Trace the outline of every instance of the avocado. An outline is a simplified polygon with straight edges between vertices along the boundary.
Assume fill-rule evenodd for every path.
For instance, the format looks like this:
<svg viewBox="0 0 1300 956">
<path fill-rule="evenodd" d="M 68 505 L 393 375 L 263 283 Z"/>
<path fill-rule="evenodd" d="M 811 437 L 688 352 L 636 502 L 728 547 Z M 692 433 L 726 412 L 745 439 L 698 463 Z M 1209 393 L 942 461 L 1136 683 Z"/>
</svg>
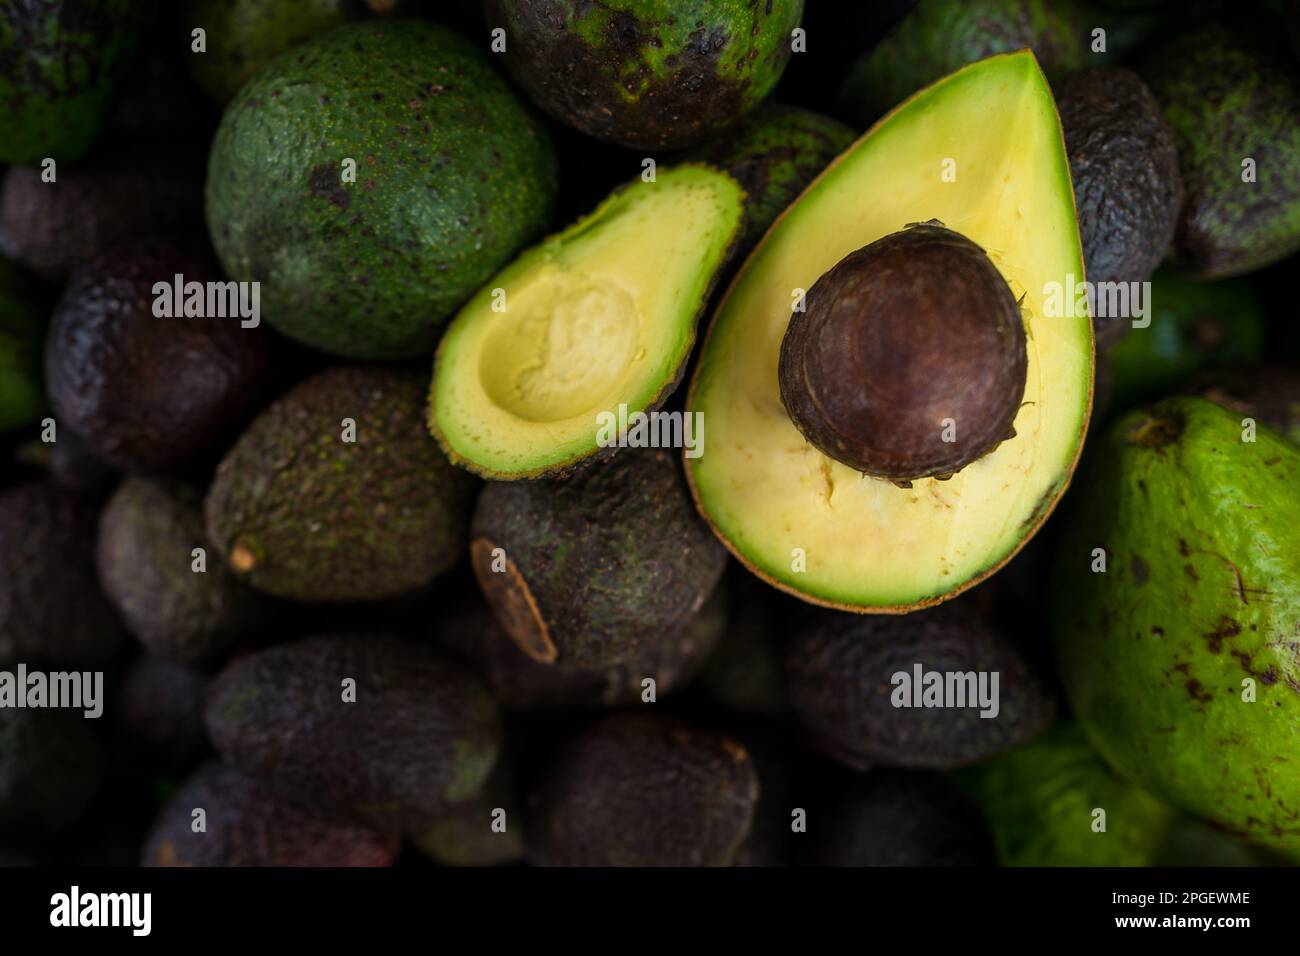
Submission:
<svg viewBox="0 0 1300 956">
<path fill-rule="evenodd" d="M 1208 282 L 1193 281 L 1168 270 L 1159 270 L 1150 281 L 1150 327 L 1136 328 L 1106 352 L 1106 360 L 1112 379 L 1112 407 L 1122 411 L 1163 396 L 1200 369 L 1215 369 L 1213 376 L 1223 367 L 1259 361 L 1266 327 L 1263 304 L 1255 286 L 1249 280 L 1237 279 Z"/>
<path fill-rule="evenodd" d="M 81 666 L 103 665 L 114 659 L 124 643 L 125 635 L 101 589 L 93 565 L 97 514 L 92 506 L 47 482 L 22 484 L 0 491 L 0 643 L 0 664 L 24 663 Z"/>
<path fill-rule="evenodd" d="M 482 684 L 465 668 L 414 641 L 387 635 L 331 635 L 275 646 L 236 658 L 215 677 L 207 699 L 206 719 L 209 735 L 221 756 L 240 770 L 280 787 L 285 795 L 363 820 L 388 832 L 412 831 L 428 825 L 443 811 L 474 796 L 483 785 L 497 757 L 502 730 L 497 707 Z"/>
<path fill-rule="evenodd" d="M 810 602 L 858 612 L 904 611 L 939 603 L 991 575 L 1033 535 L 1065 489 L 1082 446 L 1091 404 L 1094 347 L 1085 303 L 1073 303 L 1063 290 L 1084 274 L 1069 171 L 1051 91 L 1031 52 L 1018 52 L 981 60 L 916 95 L 839 157 L 786 212 L 750 256 L 716 312 L 686 401 L 687 412 L 704 416 L 710 436 L 706 454 L 686 460 L 686 473 L 701 512 L 737 558 L 770 583 Z M 863 278 L 878 287 L 871 301 L 897 350 L 885 356 L 886 335 L 865 334 L 871 318 L 858 314 L 835 268 L 879 240 L 889 255 L 871 255 Z M 790 342 L 793 326 L 812 321 L 817 282 L 828 283 L 824 310 L 840 334 L 864 336 L 836 350 L 831 340 Z M 793 394 L 821 438 L 809 442 L 792 419 L 780 373 L 788 343 L 811 362 Z M 885 456 L 887 477 L 864 477 L 857 454 L 852 465 L 822 451 L 845 427 L 852 447 Z M 926 309 L 926 334 L 908 334 L 887 312 L 893 296 Z M 944 314 L 944 290 L 983 289 L 964 326 Z M 934 283 L 912 283 L 904 254 L 913 235 L 926 248 Z M 883 370 L 888 388 L 856 388 L 868 368 Z M 945 262 L 963 262 L 963 276 L 946 276 Z M 982 377 L 965 379 L 962 367 L 983 368 Z M 979 342 L 969 357 L 954 343 Z M 955 408 L 975 416 L 962 427 Z M 936 401 L 927 419 L 923 395 Z M 1018 332 L 1008 302 L 1024 327 Z M 888 426 L 871 435 L 872 422 Z"/>
<path fill-rule="evenodd" d="M 246 634 L 253 632 L 269 612 L 263 600 L 239 581 L 210 544 L 205 533 L 201 494 L 188 487 L 135 476 L 122 483 L 101 512 L 97 552 L 99 574 L 103 589 L 133 634 L 153 653 L 176 663 L 200 668 L 220 663 Z M 196 570 L 195 548 L 204 549 L 202 570 Z"/>
<path fill-rule="evenodd" d="M 1149 794 L 1116 777 L 1098 757 L 1077 725 L 1067 722 L 1056 725 L 1026 745 L 963 772 L 962 779 L 982 807 L 994 837 L 1000 862 L 1007 866 L 1152 866 L 1174 816 L 1170 808 Z"/>
<path fill-rule="evenodd" d="M 147 765 L 171 771 L 184 771 L 194 767 L 209 749 L 203 717 L 208 678 L 201 672 L 153 655 L 146 655 L 136 659 L 126 671 L 114 699 L 114 718 L 121 741 L 116 754 L 126 750 L 140 756 Z"/>
<path fill-rule="evenodd" d="M 852 778 L 828 812 L 812 830 L 808 862 L 817 865 L 847 867 L 874 866 L 987 866 L 995 861 L 991 838 L 977 808 L 954 782 L 942 774 L 915 771 L 879 770 Z"/>
<path fill-rule="evenodd" d="M 420 21 L 395 21 L 380 25 L 361 23 L 341 26 L 285 53 L 249 82 L 227 107 L 211 149 L 206 192 L 208 229 L 225 270 L 235 280 L 260 282 L 265 314 L 279 332 L 315 348 L 354 359 L 393 359 L 431 354 L 443 321 L 523 245 L 539 234 L 548 223 L 557 187 L 556 162 L 547 132 L 492 67 L 486 51 L 444 27 Z"/>
<path fill-rule="evenodd" d="M 1087 279 L 1095 287 L 1111 283 L 1146 283 L 1171 246 L 1184 195 L 1173 134 L 1153 96 L 1136 73 L 1124 68 L 1095 68 L 1071 74 L 1054 87 L 1071 170 Z M 1127 334 L 1135 315 L 1093 315 L 1098 347 L 1103 349 Z M 1109 301 L 1098 291 L 1097 302 Z"/>
<path fill-rule="evenodd" d="M 1030 48 L 1051 80 L 1085 66 L 1091 20 L 1075 0 L 965 0 L 959 4 L 946 0 L 920 0 L 885 38 L 861 56 L 851 67 L 837 96 L 843 109 L 864 127 L 919 89 L 968 64 L 999 54 Z"/>
<path fill-rule="evenodd" d="M 1274 430 L 1295 444 L 1300 445 L 1300 367 L 1293 365 L 1264 364 L 1258 365 L 1208 370 L 1189 381 L 1185 389 L 1188 394 L 1198 395 L 1230 410 L 1242 417 L 1249 417 Z"/>
<path fill-rule="evenodd" d="M 203 227 L 202 182 L 205 156 L 197 151 L 157 146 L 139 149 L 106 149 L 77 167 L 60 170 L 56 181 L 44 182 L 40 167 L 12 167 L 5 172 L 0 197 L 0 250 L 47 281 L 57 282 L 94 257 L 125 242 L 149 236 L 196 232 Z"/>
<path fill-rule="evenodd" d="M 653 679 L 656 700 L 689 686 L 721 638 L 726 626 L 726 602 L 724 588 L 718 587 L 698 612 L 674 629 L 666 629 L 632 657 L 616 665 L 600 667 L 563 667 L 538 661 L 526 654 L 500 625 L 480 594 L 470 593 L 447 615 L 440 618 L 437 627 L 439 645 L 469 661 L 488 685 L 497 701 L 509 712 L 531 712 L 635 705 L 643 700 L 645 679 Z"/>
<path fill-rule="evenodd" d="M 39 294 L 30 281 L 10 262 L 0 256 L 0 434 L 28 426 L 37 420 L 45 406 L 41 372 L 41 344 L 45 330 L 44 316 L 39 303 Z"/>
<path fill-rule="evenodd" d="M 244 327 L 240 314 L 218 317 L 208 305 L 215 297 L 209 293 L 203 306 L 205 318 L 174 313 L 173 276 L 182 275 L 185 283 L 223 284 L 215 263 L 194 243 L 153 238 L 113 248 L 94 259 L 71 279 L 52 317 L 45 347 L 45 376 L 52 408 L 58 423 L 79 432 L 104 459 L 127 471 L 160 472 L 192 467 L 239 427 L 266 387 L 271 369 L 268 345 L 262 327 Z M 159 316 L 160 301 L 173 310 L 166 318 Z M 223 292 L 223 311 L 237 312 Z"/>
<path fill-rule="evenodd" d="M 764 99 L 780 77 L 792 52 L 792 32 L 800 23 L 804 0 L 728 0 L 702 5 L 692 0 L 609 0 L 598 4 L 580 0 L 487 0 L 484 11 L 489 29 L 504 29 L 504 49 L 499 55 L 512 78 L 542 109 L 556 119 L 592 137 L 635 149 L 651 151 L 685 148 L 732 124 Z"/>
<path fill-rule="evenodd" d="M 480 495 L 471 526 L 471 559 L 474 573 L 500 624 L 527 655 L 542 663 L 592 669 L 616 666 L 646 654 L 698 612 L 722 576 L 727 555 L 693 511 L 674 455 L 666 449 L 628 449 L 607 462 L 562 481 L 488 483 Z"/>
<path fill-rule="evenodd" d="M 1300 173 L 1300 67 L 1254 40 L 1242 38 L 1226 28 L 1211 24 L 1172 38 L 1148 55 L 1139 68 L 1173 128 L 1186 194 L 1175 242 L 1175 262 L 1186 273 L 1204 279 L 1239 275 L 1281 260 L 1300 249 L 1300 191 L 1293 186 Z"/>
<path fill-rule="evenodd" d="M 0 707 L 0 839 L 42 840 L 75 824 L 91 805 L 103 781 L 107 765 L 106 753 L 93 725 L 80 711 L 63 709 Z"/>
<path fill-rule="evenodd" d="M 813 609 L 791 631 L 784 650 L 786 682 L 793 708 L 814 747 L 853 769 L 864 770 L 876 764 L 919 769 L 950 769 L 970 764 L 1029 740 L 1053 720 L 1056 702 L 1011 641 L 964 600 L 953 604 L 904 616 L 863 617 Z"/>
<path fill-rule="evenodd" d="M 769 102 L 759 107 L 734 126 L 689 152 L 684 158 L 716 167 L 732 176 L 745 191 L 746 225 L 744 235 L 736 250 L 737 257 L 747 253 L 783 211 L 834 158 L 851 144 L 855 137 L 853 129 L 834 119 L 797 107 Z"/>
<path fill-rule="evenodd" d="M 518 773 L 513 760 L 508 753 L 502 753 L 479 794 L 443 813 L 429 826 L 412 835 L 412 841 L 418 850 L 441 866 L 493 866 L 519 862 L 525 854 L 523 802 L 519 793 Z"/>
<path fill-rule="evenodd" d="M 530 863 L 546 866 L 728 866 L 750 829 L 759 795 L 759 781 L 751 758 L 740 744 L 726 735 L 699 728 L 670 715 L 629 712 L 604 716 L 581 731 L 561 749 L 530 794 L 525 832 Z"/>
<path fill-rule="evenodd" d="M 160 812 L 146 839 L 141 862 L 147 866 L 383 867 L 392 865 L 399 851 L 398 839 L 355 824 L 322 817 L 287 800 L 271 786 L 213 760 L 196 771 Z M 204 829 L 196 832 L 194 811 L 202 808 Z"/>
<path fill-rule="evenodd" d="M 219 465 L 204 504 L 209 538 L 241 579 L 267 594 L 300 601 L 329 602 L 380 600 L 420 588 L 460 561 L 476 482 L 447 463 L 423 426 L 424 376 L 411 368 L 338 366 L 319 371 L 270 405 L 244 432 Z"/>
<path fill-rule="evenodd" d="M 213 101 L 222 106 L 229 102 L 244 85 L 278 55 L 361 14 L 360 4 L 349 0 L 190 0 L 182 17 L 187 31 L 203 28 L 206 35 L 206 51 L 190 53 L 190 71 L 196 82 Z"/>
<path fill-rule="evenodd" d="M 0 18 L 0 163 L 34 165 L 48 157 L 71 163 L 81 158 L 92 146 L 111 109 L 118 86 L 130 62 L 142 29 L 155 12 L 153 0 L 55 0 L 51 2 L 7 4 Z"/>
<path fill-rule="evenodd" d="M 1249 839 L 1281 847 L 1300 847 L 1300 779 L 1288 768 L 1300 739 L 1300 674 L 1290 637 L 1300 628 L 1300 561 L 1291 537 L 1300 520 L 1300 450 L 1265 426 L 1248 430 L 1241 415 L 1197 398 L 1184 397 L 1135 411 L 1116 422 L 1096 445 L 1060 544 L 1053 587 L 1053 635 L 1059 668 L 1072 708 L 1092 744 L 1115 772 L 1175 806 Z"/>
<path fill-rule="evenodd" d="M 608 454 L 625 435 L 630 443 L 650 425 L 648 440 L 701 441 L 697 430 L 688 434 L 682 421 L 672 433 L 655 417 L 638 424 L 637 415 L 653 413 L 678 385 L 695 340 L 696 322 L 742 228 L 744 195 L 734 180 L 717 170 L 688 165 L 657 171 L 652 180 L 639 179 L 615 192 L 586 217 L 534 247 L 486 284 L 453 320 L 438 348 L 431 393 L 430 427 L 453 462 L 488 478 L 503 480 L 565 474 L 593 455 Z"/>
</svg>

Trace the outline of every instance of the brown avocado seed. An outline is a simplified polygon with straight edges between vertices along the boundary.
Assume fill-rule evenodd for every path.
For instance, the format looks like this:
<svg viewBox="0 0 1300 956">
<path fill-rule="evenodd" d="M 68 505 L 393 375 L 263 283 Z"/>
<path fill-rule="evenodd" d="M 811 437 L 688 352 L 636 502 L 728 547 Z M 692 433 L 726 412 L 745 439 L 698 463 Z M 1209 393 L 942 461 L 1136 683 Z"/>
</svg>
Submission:
<svg viewBox="0 0 1300 956">
<path fill-rule="evenodd" d="M 1018 302 L 1008 284 L 979 245 L 940 224 L 911 225 L 849 254 L 816 281 L 805 297 L 804 311 L 794 311 L 779 353 L 779 384 L 782 403 L 799 431 L 822 453 L 867 475 L 903 484 L 918 478 L 951 476 L 1010 437 L 1025 388 L 1027 368 L 1026 336 Z"/>
</svg>

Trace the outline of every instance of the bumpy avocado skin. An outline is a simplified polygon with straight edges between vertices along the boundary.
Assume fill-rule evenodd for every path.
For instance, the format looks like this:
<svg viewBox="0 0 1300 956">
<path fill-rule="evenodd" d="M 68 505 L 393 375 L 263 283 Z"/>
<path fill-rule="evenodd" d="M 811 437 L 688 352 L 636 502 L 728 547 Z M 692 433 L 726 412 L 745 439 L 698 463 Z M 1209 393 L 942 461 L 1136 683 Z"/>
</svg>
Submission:
<svg viewBox="0 0 1300 956">
<path fill-rule="evenodd" d="M 355 824 L 324 818 L 283 798 L 272 787 L 213 760 L 201 768 L 188 779 L 155 820 L 142 852 L 143 866 L 304 866 L 323 867 L 360 866 L 381 867 L 393 864 L 400 846 L 395 838 Z M 206 830 L 194 832 L 194 809 L 204 809 Z"/>
<path fill-rule="evenodd" d="M 525 831 L 530 862 L 546 866 L 728 866 L 750 831 L 759 795 L 759 780 L 752 760 L 742 745 L 725 735 L 696 728 L 676 717 L 628 711 L 604 717 L 582 731 L 563 748 L 529 796 L 528 819 Z"/>
<path fill-rule="evenodd" d="M 746 194 L 746 231 L 732 256 L 743 256 L 813 179 L 855 139 L 854 130 L 839 121 L 796 107 L 767 102 L 723 134 L 690 152 L 687 159 L 706 163 L 727 172 L 740 183 Z"/>
<path fill-rule="evenodd" d="M 287 796 L 371 823 L 387 831 L 398 832 L 426 826 L 447 809 L 476 795 L 497 759 L 501 736 L 500 713 L 486 689 L 467 669 L 413 641 L 384 635 L 337 635 L 303 640 L 238 657 L 215 677 L 208 697 L 206 721 L 212 742 L 225 759 L 245 772 L 281 787 Z M 348 678 L 355 682 L 354 701 L 345 700 Z"/>
<path fill-rule="evenodd" d="M 1174 816 L 1170 808 L 1146 792 L 1115 776 L 1096 755 L 1082 731 L 1073 723 L 1058 724 L 1028 744 L 965 771 L 961 776 L 982 808 L 992 830 L 1000 863 L 1006 866 L 1152 866 Z M 1095 830 L 1101 820 L 1093 811 L 1105 810 L 1105 831 Z"/>
<path fill-rule="evenodd" d="M 44 323 L 37 303 L 35 290 L 23 275 L 7 260 L 0 258 L 0 434 L 29 425 L 37 420 L 45 404 L 41 375 L 41 348 L 44 331 Z"/>
<path fill-rule="evenodd" d="M 1053 631 L 1061 677 L 1079 721 L 1102 757 L 1118 773 L 1154 794 L 1225 829 L 1276 846 L 1300 846 L 1300 781 L 1294 772 L 1294 756 L 1300 746 L 1300 660 L 1293 637 L 1300 628 L 1300 557 L 1293 538 L 1300 521 L 1300 450 L 1264 426 L 1246 443 L 1241 416 L 1198 398 L 1176 398 L 1130 414 L 1109 428 L 1076 486 L 1082 490 L 1061 542 L 1054 581 Z M 1092 570 L 1102 547 L 1107 560 L 1104 574 Z"/>
<path fill-rule="evenodd" d="M 803 0 L 717 0 L 706 5 L 690 0 L 611 0 L 601 3 L 573 0 L 488 0 L 484 11 L 488 27 L 505 29 L 504 65 L 516 82 L 551 116 L 595 138 L 633 148 L 649 150 L 686 148 L 727 126 L 761 102 L 781 76 L 792 50 L 791 34 L 803 15 Z"/>
<path fill-rule="evenodd" d="M 853 65 L 838 96 L 844 108 L 865 126 L 921 88 L 967 64 L 1000 53 L 1031 47 L 1050 80 L 1084 66 L 1088 52 L 1088 19 L 1074 0 L 966 0 L 958 4 L 948 0 L 921 0 L 893 32 Z"/>
<path fill-rule="evenodd" d="M 48 157 L 71 163 L 85 154 L 96 139 L 112 105 L 119 82 L 137 42 L 139 32 L 154 7 L 153 0 L 57 0 L 39 3 L 6 2 L 0 10 L 0 163 L 35 165 Z"/>
<path fill-rule="evenodd" d="M 119 487 L 101 513 L 97 557 L 100 578 L 106 593 L 132 632 L 154 653 L 180 664 L 202 667 L 221 661 L 245 634 L 252 633 L 267 608 L 261 598 L 238 581 L 208 542 L 204 526 L 201 495 L 189 488 L 144 478 L 130 478 Z M 197 547 L 205 550 L 204 571 L 195 571 L 193 552 Z"/>
<path fill-rule="evenodd" d="M 449 465 L 423 425 L 425 375 L 409 368 L 347 366 L 320 371 L 275 402 L 250 425 L 218 467 L 204 505 L 209 538 L 246 582 L 270 595 L 310 602 L 378 600 L 420 588 L 461 560 L 477 480 Z M 355 442 L 343 440 L 351 435 L 346 419 L 355 423 Z"/>
<path fill-rule="evenodd" d="M 1151 279 L 1149 327 L 1133 329 L 1107 352 L 1106 359 L 1112 381 L 1112 408 L 1124 412 L 1138 403 L 1159 398 L 1192 374 L 1204 368 L 1253 362 L 1261 356 L 1266 319 L 1256 290 L 1249 280 L 1239 279 L 1208 283 L 1192 281 L 1168 270 L 1160 270 Z"/>
<path fill-rule="evenodd" d="M 277 330 L 310 346 L 355 359 L 391 359 L 431 354 L 443 321 L 517 250 L 546 228 L 557 187 L 557 168 L 549 136 L 475 43 L 431 22 L 344 25 L 283 54 L 241 90 L 225 112 L 211 149 L 207 185 L 207 218 L 213 243 L 228 274 L 239 281 L 260 281 L 264 314 Z M 355 162 L 355 181 L 344 181 L 346 159 Z"/>
<path fill-rule="evenodd" d="M 1140 69 L 1173 128 L 1187 196 L 1176 236 L 1175 258 L 1180 268 L 1199 278 L 1220 278 L 1245 273 L 1279 261 L 1300 248 L 1300 71 L 1296 64 L 1214 25 L 1171 39 L 1149 56 Z M 1244 182 L 1243 160 L 1254 159 L 1256 181 Z"/>
<path fill-rule="evenodd" d="M 75 823 L 90 805 L 104 777 L 107 760 L 93 720 L 87 720 L 79 710 L 0 707 L 0 838 L 28 841 L 47 837 Z"/>
<path fill-rule="evenodd" d="M 279 54 L 360 14 L 361 5 L 343 0 L 190 0 L 184 19 L 187 29 L 203 28 L 206 32 L 206 52 L 193 54 L 189 59 L 191 72 L 196 82 L 213 101 L 223 106 L 233 98 L 239 89 Z"/>
<path fill-rule="evenodd" d="M 683 626 L 704 604 L 724 571 L 726 552 L 695 513 L 675 456 L 669 449 L 629 449 L 566 480 L 489 483 L 480 495 L 471 527 L 471 551 L 479 583 L 502 624 L 521 644 L 520 578 L 528 590 L 553 649 L 549 661 L 564 667 L 600 668 L 622 664 L 662 640 L 665 631 Z M 494 570 L 494 549 L 504 550 L 505 571 Z"/>
</svg>

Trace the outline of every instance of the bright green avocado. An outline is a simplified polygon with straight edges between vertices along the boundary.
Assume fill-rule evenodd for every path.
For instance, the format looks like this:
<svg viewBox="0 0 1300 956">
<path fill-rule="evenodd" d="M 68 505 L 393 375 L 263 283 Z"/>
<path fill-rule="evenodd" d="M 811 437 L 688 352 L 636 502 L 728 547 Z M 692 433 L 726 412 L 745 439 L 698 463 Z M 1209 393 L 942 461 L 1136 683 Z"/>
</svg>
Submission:
<svg viewBox="0 0 1300 956">
<path fill-rule="evenodd" d="M 1079 480 L 1080 493 L 1060 546 L 1054 584 L 1054 637 L 1062 679 L 1077 717 L 1100 754 L 1114 770 L 1148 791 L 1231 832 L 1280 847 L 1300 847 L 1300 777 L 1295 768 L 1300 739 L 1300 559 L 1294 536 L 1300 525 L 1300 450 L 1266 428 L 1249 429 L 1240 415 L 1197 398 L 1176 398 L 1130 414 L 1108 429 Z"/>
<path fill-rule="evenodd" d="M 858 611 L 898 612 L 936 603 L 990 575 L 1017 551 L 1052 509 L 1073 471 L 1089 416 L 1093 366 L 1092 332 L 1085 308 L 1060 314 L 1050 294 L 1083 274 L 1069 169 L 1052 94 L 1031 52 L 1019 52 L 976 63 L 924 90 L 890 114 L 831 165 L 778 220 L 746 263 L 716 313 L 692 386 L 688 409 L 702 414 L 710 436 L 704 454 L 685 462 L 698 505 L 721 538 L 752 571 L 807 601 Z M 778 357 L 800 295 L 850 253 L 910 225 L 937 219 L 984 249 L 1018 303 L 1027 343 L 1027 375 L 1012 437 L 950 477 L 917 479 L 908 487 L 866 476 L 813 448 L 791 421 L 778 390 Z"/>
<path fill-rule="evenodd" d="M 0 434 L 30 424 L 36 420 L 44 406 L 41 370 L 41 356 L 44 333 L 44 323 L 33 298 L 33 292 L 24 276 L 6 260 L 0 257 Z"/>
<path fill-rule="evenodd" d="M 729 175 L 697 164 L 659 170 L 654 181 L 639 179 L 615 192 L 586 217 L 531 249 L 487 283 L 453 320 L 438 349 L 431 394 L 430 427 L 452 462 L 493 480 L 507 480 L 567 472 L 638 426 L 633 414 L 655 409 L 677 386 L 695 340 L 697 319 L 743 225 L 744 192 Z"/>
<path fill-rule="evenodd" d="M 446 28 L 420 21 L 343 25 L 283 54 L 245 86 L 227 108 L 211 149 L 207 185 L 207 220 L 215 249 L 232 280 L 260 282 L 262 314 L 278 331 L 313 347 L 351 358 L 393 359 L 431 354 L 444 320 L 520 247 L 546 228 L 557 187 L 555 159 L 546 130 L 495 70 L 484 48 Z"/>
<path fill-rule="evenodd" d="M 1174 814 L 1168 806 L 1116 776 L 1100 760 L 1077 725 L 1062 722 L 1028 744 L 962 772 L 961 779 L 971 789 L 988 820 L 1001 864 L 1008 866 L 1149 866 L 1160 848 Z"/>
</svg>

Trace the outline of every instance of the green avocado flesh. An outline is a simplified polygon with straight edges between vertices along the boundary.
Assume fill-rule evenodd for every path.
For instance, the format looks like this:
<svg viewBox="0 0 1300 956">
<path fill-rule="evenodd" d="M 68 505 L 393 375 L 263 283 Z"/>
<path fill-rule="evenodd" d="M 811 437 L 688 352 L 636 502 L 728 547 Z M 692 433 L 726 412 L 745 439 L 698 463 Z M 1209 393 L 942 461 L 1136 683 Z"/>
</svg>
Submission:
<svg viewBox="0 0 1300 956">
<path fill-rule="evenodd" d="M 588 216 L 530 250 L 488 282 L 454 319 L 437 352 L 431 396 L 430 427 L 453 463 L 490 478 L 508 480 L 564 472 L 622 434 L 628 415 L 656 407 L 678 383 L 695 339 L 697 318 L 743 224 L 744 192 L 729 175 L 701 166 L 688 165 L 658 171 L 655 182 L 638 180 L 614 193 Z"/>
<path fill-rule="evenodd" d="M 1051 290 L 1078 281 L 1084 273 L 1069 170 L 1052 94 L 1032 54 L 1020 51 L 976 63 L 922 91 L 883 120 L 829 167 L 773 227 L 745 265 L 714 318 L 687 405 L 707 423 L 709 439 L 704 455 L 686 461 L 699 507 L 735 555 L 772 583 L 811 602 L 861 611 L 901 611 L 939 602 L 994 572 L 1032 535 L 1065 488 L 1079 452 L 1090 410 L 1093 363 L 1092 331 L 1085 308 L 1055 309 Z M 946 481 L 922 478 L 906 488 L 864 476 L 822 454 L 804 439 L 786 414 L 778 391 L 778 356 L 796 298 L 849 253 L 910 224 L 935 219 L 983 247 L 1020 303 L 1027 340 L 1028 366 L 1023 402 L 1014 421 L 1014 436 Z"/>
<path fill-rule="evenodd" d="M 1300 450 L 1263 426 L 1252 435 L 1240 415 L 1197 398 L 1178 398 L 1130 414 L 1115 424 L 1100 442 L 1080 483 L 1081 493 L 1061 543 L 1054 584 L 1054 637 L 1062 679 L 1077 717 L 1103 758 L 1120 774 L 1160 797 L 1229 831 L 1280 847 L 1300 847 L 1300 778 L 1294 767 L 1300 744 L 1300 558 L 1293 541 L 1300 522 Z M 1105 571 L 1097 571 L 1100 549 L 1104 549 Z"/>
</svg>

